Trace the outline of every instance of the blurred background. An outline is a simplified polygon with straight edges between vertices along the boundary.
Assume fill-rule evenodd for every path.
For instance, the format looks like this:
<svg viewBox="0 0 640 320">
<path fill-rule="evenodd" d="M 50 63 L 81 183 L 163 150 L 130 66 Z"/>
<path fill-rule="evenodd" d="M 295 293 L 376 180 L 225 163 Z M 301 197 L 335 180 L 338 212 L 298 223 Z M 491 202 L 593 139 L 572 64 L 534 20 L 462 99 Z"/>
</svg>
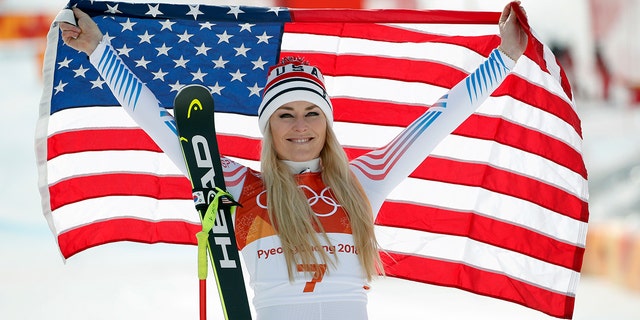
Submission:
<svg viewBox="0 0 640 320">
<path fill-rule="evenodd" d="M 0 131 L 0 318 L 5 319 L 131 319 L 138 318 L 195 319 L 197 315 L 197 287 L 195 275 L 195 248 L 175 245 L 143 245 L 131 243 L 117 243 L 90 249 L 64 262 L 60 255 L 54 238 L 41 211 L 36 164 L 33 144 L 42 86 L 42 57 L 46 43 L 45 37 L 52 19 L 65 4 L 66 0 L 0 0 Z M 584 156 L 589 174 L 591 216 L 581 282 L 576 299 L 575 319 L 640 319 L 640 61 L 640 0 L 522 0 L 533 28 L 541 40 L 552 48 L 570 78 L 584 132 Z M 370 294 L 371 319 L 387 319 L 393 317 L 404 319 L 550 319 L 544 315 L 513 304 L 483 297 L 453 289 L 429 286 L 425 289 L 408 282 L 381 280 L 377 288 L 388 293 L 381 297 L 375 290 Z M 500 11 L 508 1 L 488 0 L 342 0 L 186 1 L 213 4 L 242 4 L 264 6 L 440 9 Z M 217 305 L 211 304 L 210 319 L 214 319 Z M 388 292 L 394 292 L 391 302 Z"/>
</svg>

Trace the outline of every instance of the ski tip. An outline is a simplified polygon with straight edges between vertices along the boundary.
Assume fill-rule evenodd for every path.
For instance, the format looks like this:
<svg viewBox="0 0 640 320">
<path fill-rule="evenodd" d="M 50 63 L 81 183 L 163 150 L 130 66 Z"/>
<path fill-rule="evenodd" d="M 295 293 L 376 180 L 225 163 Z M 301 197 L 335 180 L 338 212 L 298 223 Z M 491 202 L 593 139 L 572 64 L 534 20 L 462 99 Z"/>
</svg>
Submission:
<svg viewBox="0 0 640 320">
<path fill-rule="evenodd" d="M 193 90 L 188 88 L 197 88 L 211 92 L 210 91 L 206 86 L 205 86 L 201 84 L 188 84 L 181 88 L 180 91 L 187 90 Z"/>
<path fill-rule="evenodd" d="M 174 99 L 174 106 L 177 100 L 184 96 L 212 96 L 212 94 L 211 90 L 203 85 L 199 84 L 190 84 L 181 88 L 176 95 Z"/>
<path fill-rule="evenodd" d="M 213 108 L 214 104 L 212 93 L 210 89 L 200 84 L 190 84 L 182 87 L 176 95 L 174 99 L 173 107 L 176 109 L 181 106 L 185 108 L 190 111 L 194 108 L 203 109 L 202 105 L 211 106 L 207 108 Z"/>
</svg>

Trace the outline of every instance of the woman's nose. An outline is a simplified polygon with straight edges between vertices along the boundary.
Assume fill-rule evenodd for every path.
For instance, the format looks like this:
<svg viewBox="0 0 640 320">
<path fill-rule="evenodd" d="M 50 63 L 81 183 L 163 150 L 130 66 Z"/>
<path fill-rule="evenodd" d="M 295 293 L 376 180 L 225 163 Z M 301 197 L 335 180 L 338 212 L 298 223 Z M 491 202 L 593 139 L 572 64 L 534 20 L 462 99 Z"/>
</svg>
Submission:
<svg viewBox="0 0 640 320">
<path fill-rule="evenodd" d="M 297 118 L 294 123 L 294 130 L 299 132 L 303 132 L 307 130 L 308 129 L 308 125 L 305 118 L 303 117 L 299 117 L 301 118 Z"/>
</svg>

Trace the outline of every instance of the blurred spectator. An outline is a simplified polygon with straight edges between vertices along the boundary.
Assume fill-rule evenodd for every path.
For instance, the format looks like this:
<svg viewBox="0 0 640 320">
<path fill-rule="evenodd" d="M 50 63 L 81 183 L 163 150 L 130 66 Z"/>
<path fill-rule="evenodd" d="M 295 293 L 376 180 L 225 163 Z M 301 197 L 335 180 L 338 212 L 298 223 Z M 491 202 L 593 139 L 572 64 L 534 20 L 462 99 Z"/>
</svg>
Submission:
<svg viewBox="0 0 640 320">
<path fill-rule="evenodd" d="M 610 92 L 611 76 L 610 71 L 604 58 L 602 52 L 600 45 L 597 45 L 595 49 L 596 68 L 601 80 L 602 86 L 602 100 L 608 101 L 610 97 Z"/>
</svg>

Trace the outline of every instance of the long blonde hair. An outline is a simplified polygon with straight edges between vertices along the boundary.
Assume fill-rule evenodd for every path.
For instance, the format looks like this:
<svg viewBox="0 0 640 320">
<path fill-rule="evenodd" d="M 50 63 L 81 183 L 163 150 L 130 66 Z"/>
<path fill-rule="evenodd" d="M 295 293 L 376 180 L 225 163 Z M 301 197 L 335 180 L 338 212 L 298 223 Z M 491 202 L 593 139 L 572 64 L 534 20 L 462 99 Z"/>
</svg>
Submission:
<svg viewBox="0 0 640 320">
<path fill-rule="evenodd" d="M 261 163 L 262 175 L 266 190 L 268 214 L 279 236 L 287 263 L 289 279 L 293 281 L 294 271 L 298 263 L 308 266 L 305 270 L 312 273 L 318 271 L 320 263 L 334 267 L 336 263 L 325 250 L 313 250 L 322 247 L 320 236 L 330 245 L 329 238 L 309 205 L 306 197 L 286 164 L 278 160 L 269 126 L 262 142 Z M 378 252 L 379 247 L 375 236 L 372 209 L 363 188 L 350 170 L 346 154 L 337 139 L 331 127 L 327 126 L 325 145 L 320 153 L 323 181 L 331 190 L 333 195 L 348 215 L 361 267 L 368 280 L 384 272 Z M 315 251 L 319 254 L 321 262 L 316 258 Z M 319 233 L 313 226 L 317 226 Z"/>
</svg>

